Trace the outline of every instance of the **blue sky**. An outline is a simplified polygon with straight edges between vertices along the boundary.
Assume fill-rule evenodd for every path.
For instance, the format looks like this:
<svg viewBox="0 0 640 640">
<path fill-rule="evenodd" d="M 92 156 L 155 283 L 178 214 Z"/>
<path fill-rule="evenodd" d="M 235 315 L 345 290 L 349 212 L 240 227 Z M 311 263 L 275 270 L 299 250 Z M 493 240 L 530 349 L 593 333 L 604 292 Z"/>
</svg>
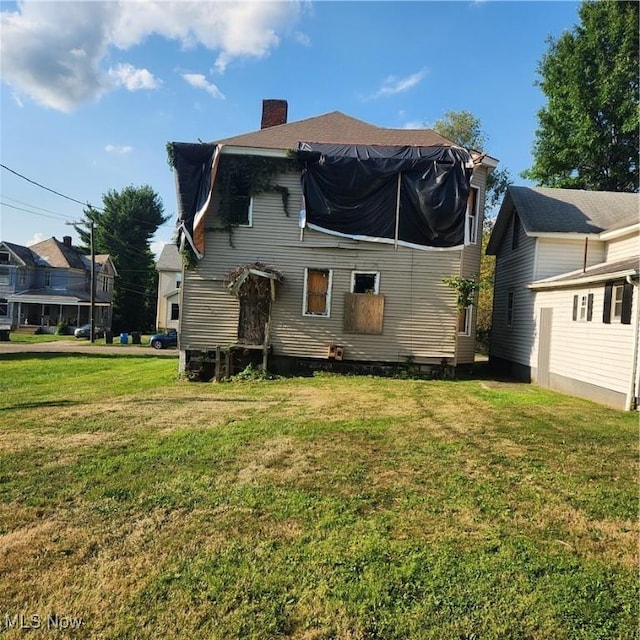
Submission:
<svg viewBox="0 0 640 640">
<path fill-rule="evenodd" d="M 3 165 L 33 181 L 80 201 L 100 206 L 105 191 L 149 184 L 160 196 L 170 221 L 158 230 L 153 249 L 172 238 L 177 203 L 173 178 L 166 161 L 166 141 L 209 141 L 259 129 L 262 98 L 287 99 L 289 107 L 289 122 L 337 110 L 382 127 L 426 127 L 450 110 L 467 110 L 479 117 L 488 140 L 486 150 L 522 184 L 519 173 L 530 166 L 537 112 L 546 100 L 535 83 L 537 64 L 548 47 L 547 40 L 578 24 L 578 3 L 482 1 L 416 2 L 156 2 L 1 2 L 1 71 L 0 158 Z M 66 222 L 82 218 L 82 206 L 37 187 L 4 168 L 0 170 L 0 239 L 20 244 L 76 233 Z"/>
</svg>

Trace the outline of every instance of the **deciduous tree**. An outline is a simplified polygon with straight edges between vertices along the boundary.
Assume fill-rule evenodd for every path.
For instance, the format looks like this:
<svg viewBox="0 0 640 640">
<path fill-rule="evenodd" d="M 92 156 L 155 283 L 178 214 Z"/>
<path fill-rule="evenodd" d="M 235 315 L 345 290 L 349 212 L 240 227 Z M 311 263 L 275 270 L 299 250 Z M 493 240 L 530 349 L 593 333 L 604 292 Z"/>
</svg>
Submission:
<svg viewBox="0 0 640 640">
<path fill-rule="evenodd" d="M 640 152 L 638 130 L 639 8 L 638 1 L 601 0 L 596 2 L 584 2 L 579 9 L 580 24 L 555 40 L 549 39 L 549 47 L 538 66 L 539 84 L 548 101 L 538 114 L 539 123 L 533 148 L 534 165 L 522 175 L 544 186 L 613 191 L 636 191 L 638 187 L 638 161 Z"/>
</svg>

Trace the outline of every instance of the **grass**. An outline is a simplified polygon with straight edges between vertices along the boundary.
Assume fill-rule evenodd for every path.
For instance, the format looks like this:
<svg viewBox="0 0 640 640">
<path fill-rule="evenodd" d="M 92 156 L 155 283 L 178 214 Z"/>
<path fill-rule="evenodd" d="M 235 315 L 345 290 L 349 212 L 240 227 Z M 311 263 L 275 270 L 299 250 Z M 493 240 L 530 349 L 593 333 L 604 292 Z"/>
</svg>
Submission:
<svg viewBox="0 0 640 640">
<path fill-rule="evenodd" d="M 18 616 L 39 616 L 43 628 L 54 614 L 63 620 L 82 619 L 81 631 L 66 630 L 68 637 L 119 638 L 386 639 L 582 639 L 638 638 L 637 417 L 529 386 L 488 380 L 426 381 L 333 376 L 217 385 L 179 381 L 175 361 L 156 358 L 11 354 L 0 360 L 0 626 L 8 639 L 24 632 L 6 625 Z"/>
</svg>

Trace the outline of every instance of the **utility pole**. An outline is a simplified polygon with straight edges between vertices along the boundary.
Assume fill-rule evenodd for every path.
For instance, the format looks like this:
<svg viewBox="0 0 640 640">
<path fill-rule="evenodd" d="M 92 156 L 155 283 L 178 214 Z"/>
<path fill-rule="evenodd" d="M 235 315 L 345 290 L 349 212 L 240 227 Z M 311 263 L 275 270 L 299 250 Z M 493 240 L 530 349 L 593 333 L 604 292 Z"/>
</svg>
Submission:
<svg viewBox="0 0 640 640">
<path fill-rule="evenodd" d="M 90 241 L 91 263 L 91 269 L 90 276 L 91 280 L 90 287 L 90 339 L 91 343 L 95 343 L 95 291 L 96 287 L 95 274 L 95 261 L 94 238 L 94 222 L 90 220 Z"/>
<path fill-rule="evenodd" d="M 90 253 L 91 257 L 90 278 L 90 342 L 95 343 L 95 292 L 96 288 L 95 273 L 95 261 L 94 238 L 94 222 L 92 221 L 66 222 L 65 224 L 73 226 L 81 225 L 90 227 Z"/>
</svg>

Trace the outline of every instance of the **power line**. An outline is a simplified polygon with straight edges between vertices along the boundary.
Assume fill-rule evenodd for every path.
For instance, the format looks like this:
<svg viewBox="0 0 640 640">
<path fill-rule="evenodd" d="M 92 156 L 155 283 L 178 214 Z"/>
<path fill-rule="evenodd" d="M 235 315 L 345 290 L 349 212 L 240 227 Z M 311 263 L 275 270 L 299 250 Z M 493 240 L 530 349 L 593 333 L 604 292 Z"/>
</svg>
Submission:
<svg viewBox="0 0 640 640">
<path fill-rule="evenodd" d="M 94 206 L 87 202 L 83 202 L 71 197 L 61 193 L 55 190 L 45 186 L 29 178 L 10 168 L 5 165 L 0 163 L 0 167 L 8 171 L 26 181 L 36 186 L 68 200 L 74 202 L 83 206 L 87 206 L 99 210 L 103 209 Z"/>
<path fill-rule="evenodd" d="M 0 202 L 2 206 L 25 212 L 34 215 L 56 220 L 67 220 L 68 218 L 61 215 L 57 215 L 55 214 L 51 215 L 16 206 L 5 202 Z"/>
</svg>

